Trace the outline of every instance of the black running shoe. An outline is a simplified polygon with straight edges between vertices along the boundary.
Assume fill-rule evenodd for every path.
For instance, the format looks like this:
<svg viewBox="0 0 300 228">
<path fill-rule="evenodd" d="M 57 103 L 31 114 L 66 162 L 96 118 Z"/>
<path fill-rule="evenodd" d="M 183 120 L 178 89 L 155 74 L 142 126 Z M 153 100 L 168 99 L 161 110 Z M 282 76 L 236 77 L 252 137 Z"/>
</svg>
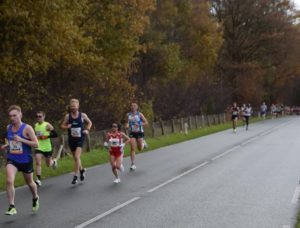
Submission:
<svg viewBox="0 0 300 228">
<path fill-rule="evenodd" d="M 79 181 L 77 179 L 79 178 L 76 176 L 74 176 L 72 181 L 71 184 L 75 184 Z"/>
<path fill-rule="evenodd" d="M 85 175 L 86 170 L 84 167 L 81 171 L 80 169 L 80 180 L 83 181 L 85 180 L 86 173 Z"/>
</svg>

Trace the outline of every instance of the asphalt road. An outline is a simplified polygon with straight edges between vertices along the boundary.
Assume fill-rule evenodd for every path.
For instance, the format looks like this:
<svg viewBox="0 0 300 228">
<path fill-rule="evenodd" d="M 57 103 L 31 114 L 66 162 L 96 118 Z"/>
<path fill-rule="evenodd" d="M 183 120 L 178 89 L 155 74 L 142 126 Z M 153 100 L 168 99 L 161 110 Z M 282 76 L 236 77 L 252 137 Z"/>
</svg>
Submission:
<svg viewBox="0 0 300 228">
<path fill-rule="evenodd" d="M 41 206 L 37 214 L 31 214 L 31 194 L 26 186 L 16 190 L 16 206 L 19 213 L 15 216 L 5 216 L 4 213 L 8 207 L 5 193 L 0 194 L 0 209 L 3 213 L 0 217 L 0 227 L 16 227 L 20 228 L 51 227 L 105 227 L 109 228 L 192 227 L 217 228 L 221 227 L 254 228 L 260 227 L 285 228 L 293 227 L 296 219 L 300 189 L 299 181 L 300 175 L 300 117 L 290 117 L 273 120 L 269 120 L 251 125 L 249 131 L 239 127 L 237 134 L 229 130 L 197 139 L 151 151 L 137 156 L 137 171 L 129 172 L 129 159 L 124 160 L 126 170 L 121 179 L 121 184 L 113 184 L 113 178 L 109 165 L 105 164 L 88 169 L 87 180 L 74 186 L 70 184 L 72 178 L 71 174 L 45 180 L 39 191 Z"/>
</svg>

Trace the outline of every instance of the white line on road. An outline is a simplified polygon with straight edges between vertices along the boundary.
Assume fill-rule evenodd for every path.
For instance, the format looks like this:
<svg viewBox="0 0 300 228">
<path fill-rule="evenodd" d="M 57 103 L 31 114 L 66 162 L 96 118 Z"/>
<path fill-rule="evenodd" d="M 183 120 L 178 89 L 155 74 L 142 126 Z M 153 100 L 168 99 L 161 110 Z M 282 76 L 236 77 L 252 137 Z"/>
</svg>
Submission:
<svg viewBox="0 0 300 228">
<path fill-rule="evenodd" d="M 167 181 L 166 181 L 163 183 L 147 191 L 149 193 L 153 192 L 176 180 L 196 170 L 208 164 L 209 162 L 206 161 L 195 167 L 186 171 L 179 175 L 172 178 Z"/>
<path fill-rule="evenodd" d="M 300 187 L 298 187 L 300 186 L 296 187 L 293 197 L 291 201 L 292 204 L 294 204 L 298 203 L 300 194 Z"/>
<path fill-rule="evenodd" d="M 224 156 L 229 153 L 233 152 L 234 150 L 235 149 L 230 149 L 216 156 L 211 159 L 213 161 L 218 159 Z"/>
<path fill-rule="evenodd" d="M 140 197 L 135 197 L 130 200 L 126 201 L 126 202 L 115 207 L 89 220 L 75 227 L 76 228 L 83 228 L 95 222 L 112 213 L 132 203 L 140 199 Z"/>
</svg>

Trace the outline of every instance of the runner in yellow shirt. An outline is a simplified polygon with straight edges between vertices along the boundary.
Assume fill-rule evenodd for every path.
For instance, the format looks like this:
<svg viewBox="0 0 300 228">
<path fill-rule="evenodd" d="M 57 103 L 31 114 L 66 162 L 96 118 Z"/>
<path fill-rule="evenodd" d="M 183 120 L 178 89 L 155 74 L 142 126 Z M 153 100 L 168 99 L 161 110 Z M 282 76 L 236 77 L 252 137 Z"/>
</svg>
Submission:
<svg viewBox="0 0 300 228">
<path fill-rule="evenodd" d="M 35 151 L 36 173 L 36 179 L 35 181 L 38 186 L 42 186 L 41 178 L 41 174 L 42 170 L 41 166 L 42 162 L 42 157 L 45 157 L 46 164 L 49 168 L 51 166 L 53 169 L 57 168 L 57 163 L 56 159 L 52 157 L 52 151 L 51 138 L 57 137 L 57 133 L 55 131 L 53 126 L 49 123 L 45 121 L 45 112 L 39 110 L 36 114 L 37 122 L 34 127 L 35 133 L 38 139 L 39 145 L 39 146 Z"/>
</svg>

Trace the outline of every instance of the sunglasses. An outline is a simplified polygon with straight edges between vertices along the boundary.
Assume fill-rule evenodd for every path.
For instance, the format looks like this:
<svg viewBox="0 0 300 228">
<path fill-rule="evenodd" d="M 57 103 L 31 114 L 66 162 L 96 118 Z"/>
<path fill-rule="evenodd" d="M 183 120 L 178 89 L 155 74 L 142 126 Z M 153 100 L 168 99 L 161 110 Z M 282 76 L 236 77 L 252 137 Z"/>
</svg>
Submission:
<svg viewBox="0 0 300 228">
<path fill-rule="evenodd" d="M 117 128 L 119 126 L 115 125 L 112 125 L 112 128 Z"/>
<path fill-rule="evenodd" d="M 41 118 L 44 117 L 40 115 L 36 115 L 36 118 Z"/>
</svg>

